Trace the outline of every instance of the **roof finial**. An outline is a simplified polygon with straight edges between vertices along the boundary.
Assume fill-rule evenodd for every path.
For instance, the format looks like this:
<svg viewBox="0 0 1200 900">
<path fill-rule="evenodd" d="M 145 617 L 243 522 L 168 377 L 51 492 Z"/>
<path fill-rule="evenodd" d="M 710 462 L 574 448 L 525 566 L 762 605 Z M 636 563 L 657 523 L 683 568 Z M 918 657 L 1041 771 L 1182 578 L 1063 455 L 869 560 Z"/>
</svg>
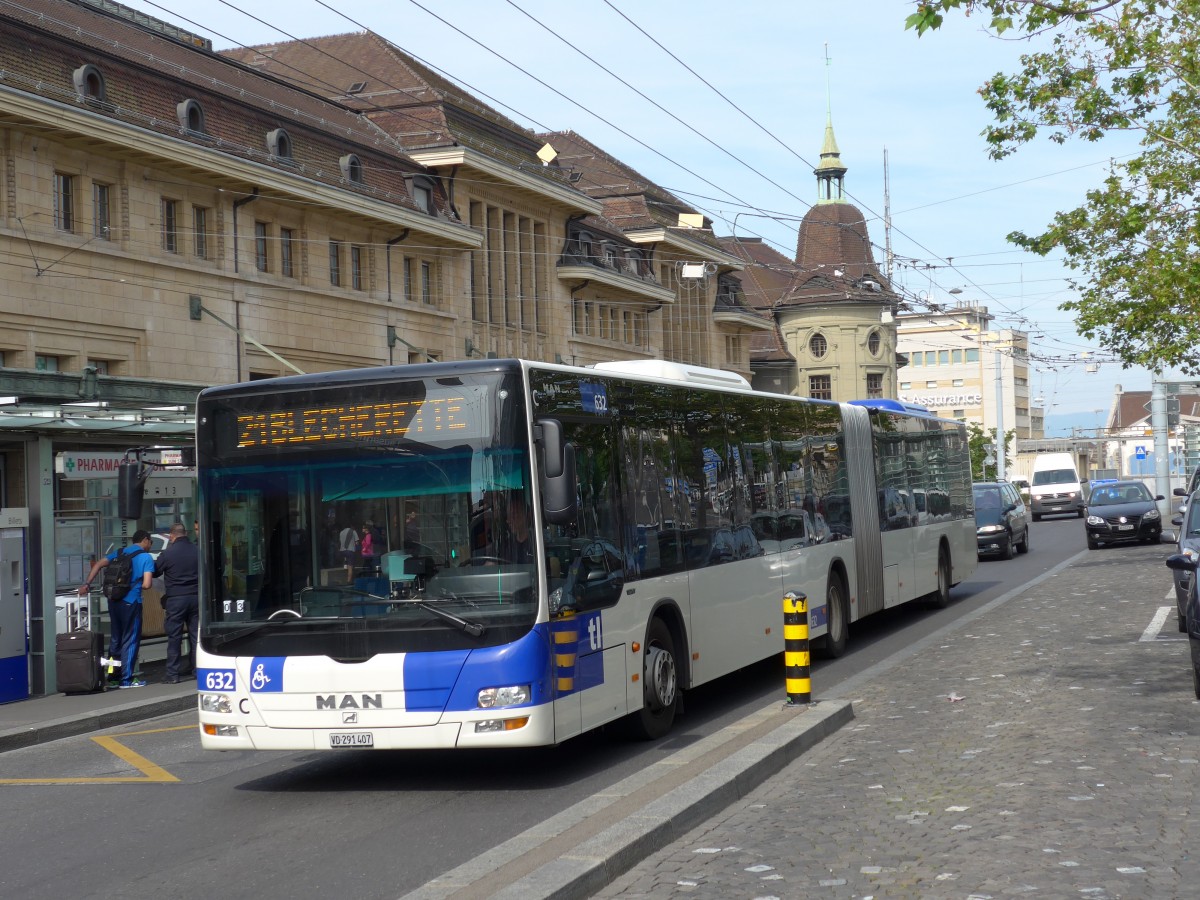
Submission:
<svg viewBox="0 0 1200 900">
<path fill-rule="evenodd" d="M 831 59 L 829 55 L 828 44 L 826 41 L 825 46 L 826 80 L 827 118 L 827 123 L 831 125 Z"/>
<path fill-rule="evenodd" d="M 846 169 L 842 162 L 833 129 L 831 111 L 831 60 L 826 42 L 825 49 L 827 108 L 827 120 L 819 164 L 814 171 L 818 179 L 818 201 L 822 203 L 844 201 L 844 187 L 843 180 Z"/>
</svg>

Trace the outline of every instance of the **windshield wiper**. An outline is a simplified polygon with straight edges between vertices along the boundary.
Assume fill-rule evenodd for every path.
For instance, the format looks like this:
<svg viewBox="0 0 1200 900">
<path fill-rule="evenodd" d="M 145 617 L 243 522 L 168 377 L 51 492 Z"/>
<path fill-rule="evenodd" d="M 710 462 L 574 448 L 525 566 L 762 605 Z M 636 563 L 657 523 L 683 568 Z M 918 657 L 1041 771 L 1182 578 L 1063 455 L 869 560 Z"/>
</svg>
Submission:
<svg viewBox="0 0 1200 900">
<path fill-rule="evenodd" d="M 301 614 L 289 608 L 283 608 L 274 612 L 264 621 L 255 623 L 231 632 L 216 635 L 211 638 L 213 646 L 220 646 L 249 636 L 259 631 L 269 627 L 285 626 L 302 619 Z M 276 618 L 282 614 L 289 614 L 289 618 Z"/>
<path fill-rule="evenodd" d="M 454 625 L 464 632 L 474 637 L 482 636 L 487 629 L 483 624 L 468 621 L 439 608 L 427 601 L 413 598 L 390 598 L 349 587 L 338 585 L 333 585 L 320 588 L 305 587 L 301 592 L 302 597 L 306 592 L 321 591 L 331 591 L 350 596 L 350 599 L 343 600 L 343 605 L 354 605 L 356 596 L 380 603 L 399 606 L 416 606 Z M 446 599 L 457 599 L 450 595 Z"/>
<path fill-rule="evenodd" d="M 487 628 L 481 623 L 470 622 L 444 610 L 429 602 L 420 600 L 408 600 L 400 602 L 410 603 L 426 611 L 451 623 L 473 637 L 481 637 Z"/>
</svg>

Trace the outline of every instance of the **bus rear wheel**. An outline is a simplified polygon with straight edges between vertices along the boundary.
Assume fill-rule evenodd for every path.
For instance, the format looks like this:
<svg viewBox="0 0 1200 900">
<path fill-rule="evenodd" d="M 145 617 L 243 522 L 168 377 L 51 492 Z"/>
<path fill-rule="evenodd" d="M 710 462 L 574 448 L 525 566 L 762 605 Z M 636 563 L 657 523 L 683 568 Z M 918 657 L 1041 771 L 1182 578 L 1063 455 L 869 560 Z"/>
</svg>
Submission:
<svg viewBox="0 0 1200 900">
<path fill-rule="evenodd" d="M 848 613 L 843 582 L 838 574 L 832 572 L 827 583 L 826 602 L 827 630 L 824 640 L 824 655 L 829 658 L 838 658 L 844 654 L 848 637 Z"/>
<path fill-rule="evenodd" d="M 943 609 L 949 606 L 950 602 L 951 577 L 951 568 L 949 556 L 944 545 L 939 551 L 937 575 L 937 586 L 930 598 L 932 604 L 935 608 Z M 1009 547 L 1009 555 L 1004 558 L 1011 558 L 1011 541 Z"/>
<path fill-rule="evenodd" d="M 643 708 L 631 716 L 629 722 L 631 732 L 634 737 L 645 740 L 655 740 L 667 734 L 671 729 L 679 701 L 678 675 L 673 637 L 662 619 L 656 618 L 649 624 L 643 657 Z"/>
</svg>

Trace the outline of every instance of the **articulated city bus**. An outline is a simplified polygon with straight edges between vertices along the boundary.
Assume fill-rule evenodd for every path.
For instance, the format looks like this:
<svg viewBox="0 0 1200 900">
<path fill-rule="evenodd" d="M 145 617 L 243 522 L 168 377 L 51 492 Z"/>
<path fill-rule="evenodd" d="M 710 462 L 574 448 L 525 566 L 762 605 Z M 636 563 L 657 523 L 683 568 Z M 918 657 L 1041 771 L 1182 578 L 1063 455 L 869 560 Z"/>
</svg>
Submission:
<svg viewBox="0 0 1200 900">
<path fill-rule="evenodd" d="M 781 599 L 789 590 L 809 597 L 811 633 L 832 657 L 844 651 L 850 622 L 924 595 L 940 605 L 977 564 L 970 468 L 964 427 L 888 400 L 845 404 L 754 392 L 738 375 L 650 361 L 576 368 L 513 359 L 328 372 L 213 388 L 201 393 L 196 414 L 203 572 L 198 674 L 201 740 L 210 749 L 449 748 L 551 745 L 612 721 L 646 739 L 670 730 L 682 692 L 774 654 L 783 648 Z"/>
</svg>

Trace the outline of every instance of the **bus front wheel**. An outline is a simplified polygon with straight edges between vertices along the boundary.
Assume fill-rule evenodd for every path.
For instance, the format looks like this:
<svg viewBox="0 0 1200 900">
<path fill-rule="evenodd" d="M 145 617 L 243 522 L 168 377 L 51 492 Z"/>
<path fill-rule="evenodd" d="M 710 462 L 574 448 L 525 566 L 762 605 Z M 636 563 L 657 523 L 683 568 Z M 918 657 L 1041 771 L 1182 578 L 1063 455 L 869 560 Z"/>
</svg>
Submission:
<svg viewBox="0 0 1200 900">
<path fill-rule="evenodd" d="M 656 618 L 649 624 L 643 657 L 643 708 L 631 716 L 629 724 L 634 737 L 646 740 L 655 740 L 667 734 L 672 726 L 679 700 L 678 678 L 674 642 L 670 631 L 662 619 Z"/>
<path fill-rule="evenodd" d="M 831 573 L 827 584 L 826 599 L 827 630 L 824 646 L 824 655 L 830 658 L 838 658 L 844 654 L 848 637 L 848 611 L 845 599 L 845 589 L 840 576 L 835 573 Z"/>
</svg>

